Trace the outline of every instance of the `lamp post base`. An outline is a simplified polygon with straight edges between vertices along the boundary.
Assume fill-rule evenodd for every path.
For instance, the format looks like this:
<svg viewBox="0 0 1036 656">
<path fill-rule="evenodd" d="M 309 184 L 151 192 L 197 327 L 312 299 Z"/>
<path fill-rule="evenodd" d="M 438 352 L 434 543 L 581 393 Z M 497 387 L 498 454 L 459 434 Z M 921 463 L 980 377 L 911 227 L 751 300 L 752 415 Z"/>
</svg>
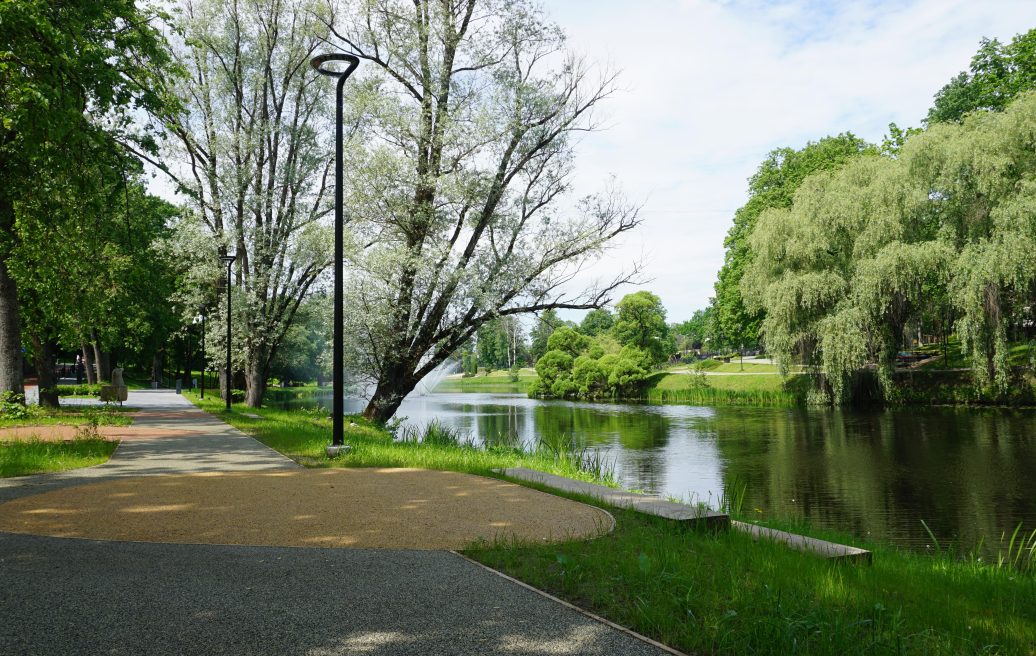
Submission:
<svg viewBox="0 0 1036 656">
<path fill-rule="evenodd" d="M 351 451 L 351 446 L 342 444 L 344 445 L 328 445 L 325 450 L 328 458 L 333 458 L 347 454 Z"/>
</svg>

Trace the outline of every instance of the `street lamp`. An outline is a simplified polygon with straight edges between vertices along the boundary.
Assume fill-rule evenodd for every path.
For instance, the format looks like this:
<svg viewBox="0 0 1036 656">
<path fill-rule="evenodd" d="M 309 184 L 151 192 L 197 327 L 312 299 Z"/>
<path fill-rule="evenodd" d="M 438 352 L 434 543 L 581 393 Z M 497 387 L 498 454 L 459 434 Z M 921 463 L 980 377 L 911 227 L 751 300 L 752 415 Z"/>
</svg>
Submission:
<svg viewBox="0 0 1036 656">
<path fill-rule="evenodd" d="M 205 397 L 205 389 L 207 366 L 207 356 L 205 348 L 205 308 L 202 306 L 200 316 L 195 318 L 194 324 L 200 323 L 201 331 L 200 341 L 202 358 L 200 395 L 202 401 Z"/>
<path fill-rule="evenodd" d="M 344 389 L 343 354 L 344 315 L 343 306 L 343 219 L 342 215 L 343 195 L 343 89 L 345 81 L 359 65 L 359 58 L 354 55 L 342 53 L 318 55 L 310 60 L 311 66 L 320 74 L 337 79 L 336 95 L 335 172 L 335 214 L 334 225 L 335 231 L 333 359 L 333 380 L 332 443 L 326 450 L 328 456 L 332 458 L 348 448 L 344 446 Z M 344 71 L 323 67 L 330 62 L 348 62 Z"/>
<path fill-rule="evenodd" d="M 226 394 L 225 398 L 227 411 L 231 410 L 232 391 L 231 380 L 231 313 L 232 309 L 231 292 L 231 265 L 236 259 L 235 255 L 228 253 L 220 256 L 219 260 L 227 266 L 227 319 L 226 348 L 226 367 L 225 371 L 226 389 Z"/>
</svg>

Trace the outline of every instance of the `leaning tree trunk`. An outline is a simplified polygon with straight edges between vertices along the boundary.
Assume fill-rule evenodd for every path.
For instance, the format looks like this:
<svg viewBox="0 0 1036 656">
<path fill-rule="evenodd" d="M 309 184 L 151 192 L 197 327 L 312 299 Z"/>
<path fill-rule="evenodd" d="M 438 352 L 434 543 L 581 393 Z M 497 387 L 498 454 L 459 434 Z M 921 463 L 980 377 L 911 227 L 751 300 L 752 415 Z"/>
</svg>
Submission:
<svg viewBox="0 0 1036 656">
<path fill-rule="evenodd" d="M 93 350 L 84 340 L 81 345 L 83 356 L 83 362 L 87 378 L 87 383 L 92 385 L 97 382 Z"/>
<path fill-rule="evenodd" d="M 404 399 L 416 386 L 419 381 L 413 373 L 416 368 L 416 363 L 399 363 L 389 371 L 383 373 L 368 404 L 363 413 L 364 418 L 377 423 L 385 423 L 395 414 Z"/>
<path fill-rule="evenodd" d="M 57 346 L 53 340 L 42 340 L 37 337 L 33 336 L 32 340 L 34 349 L 34 364 L 37 372 L 39 405 L 42 407 L 59 408 L 59 399 L 56 388 L 57 382 L 54 372 L 56 363 Z"/>
</svg>

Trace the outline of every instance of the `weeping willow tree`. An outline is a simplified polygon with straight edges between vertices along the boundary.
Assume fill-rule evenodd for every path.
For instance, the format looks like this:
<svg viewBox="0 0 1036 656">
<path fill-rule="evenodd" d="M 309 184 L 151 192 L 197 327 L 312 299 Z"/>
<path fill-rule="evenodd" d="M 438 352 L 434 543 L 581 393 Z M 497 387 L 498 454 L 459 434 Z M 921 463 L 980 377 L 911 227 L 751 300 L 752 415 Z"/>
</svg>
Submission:
<svg viewBox="0 0 1036 656">
<path fill-rule="evenodd" d="M 815 175 L 803 182 L 790 208 L 764 211 L 750 239 L 757 256 L 746 271 L 741 289 L 749 309 L 767 311 L 762 330 L 768 347 L 785 370 L 795 358 L 811 366 L 836 402 L 845 399 L 849 378 L 863 367 L 876 366 L 883 393 L 890 394 L 896 353 L 905 344 L 907 328 L 948 307 L 956 317 L 955 329 L 971 355 L 977 383 L 1003 391 L 1008 384 L 1007 337 L 1032 302 L 1036 268 L 1032 255 L 1036 241 L 1036 96 L 1026 95 L 1011 105 L 1005 113 L 974 113 L 958 125 L 936 125 L 909 140 L 898 157 L 863 156 L 835 173 Z"/>
</svg>

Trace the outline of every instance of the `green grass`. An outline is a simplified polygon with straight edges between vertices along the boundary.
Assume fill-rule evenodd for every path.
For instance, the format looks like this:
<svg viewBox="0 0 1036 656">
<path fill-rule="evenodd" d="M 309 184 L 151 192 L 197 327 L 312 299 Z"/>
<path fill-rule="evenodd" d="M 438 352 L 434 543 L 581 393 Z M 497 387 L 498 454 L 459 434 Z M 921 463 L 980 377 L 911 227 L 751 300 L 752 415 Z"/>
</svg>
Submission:
<svg viewBox="0 0 1036 656">
<path fill-rule="evenodd" d="M 473 392 L 496 393 L 526 393 L 530 382 L 537 380 L 536 372 L 531 369 L 520 369 L 517 382 L 511 380 L 509 371 L 503 370 L 495 371 L 489 374 L 481 373 L 472 377 L 451 377 L 444 379 L 434 390 L 438 392 Z"/>
<path fill-rule="evenodd" d="M 743 364 L 736 358 L 727 363 L 710 358 L 690 364 L 682 364 L 671 367 L 669 371 L 678 370 L 701 371 L 725 373 L 767 373 L 774 374 L 779 372 L 778 366 L 771 364 L 757 362 L 753 360 L 745 360 Z"/>
<path fill-rule="evenodd" d="M 102 385 L 98 384 L 84 384 L 75 385 L 56 385 L 56 393 L 60 396 L 99 396 Z"/>
<path fill-rule="evenodd" d="M 34 405 L 24 407 L 14 413 L 0 413 L 0 428 L 31 426 L 65 425 L 76 426 L 92 424 L 97 425 L 125 426 L 132 424 L 132 418 L 126 414 L 135 410 L 127 407 L 109 406 L 86 407 L 82 406 L 67 406 L 56 408 L 46 408 Z"/>
<path fill-rule="evenodd" d="M 20 476 L 48 472 L 54 472 L 96 465 L 106 462 L 117 447 L 118 442 L 96 437 L 84 437 L 64 442 L 33 440 L 9 442 L 0 442 L 0 477 Z"/>
<path fill-rule="evenodd" d="M 309 467 L 413 467 L 489 475 L 492 469 L 522 466 L 589 481 L 592 476 L 563 454 L 545 449 L 535 453 L 523 452 L 504 436 L 499 445 L 486 449 L 447 440 L 425 443 L 410 440 L 394 441 L 390 433 L 358 416 L 346 417 L 344 441 L 353 448 L 347 456 L 331 460 L 326 457 L 325 450 L 331 439 L 331 423 L 326 410 L 302 410 L 252 409 L 236 404 L 229 414 L 220 399 L 211 397 L 201 400 L 195 392 L 184 393 L 193 403 L 259 440 L 264 444 Z M 243 417 L 243 412 L 260 415 L 260 420 Z"/>
<path fill-rule="evenodd" d="M 834 563 L 767 542 L 756 542 L 740 532 L 697 532 L 624 510 L 610 509 L 617 521 L 615 533 L 590 542 L 553 545 L 494 544 L 476 546 L 465 553 L 483 563 L 669 645 L 688 652 L 716 654 L 1032 654 L 1036 639 L 1036 581 L 1033 574 L 872 546 L 875 561 L 871 567 Z"/>
</svg>

